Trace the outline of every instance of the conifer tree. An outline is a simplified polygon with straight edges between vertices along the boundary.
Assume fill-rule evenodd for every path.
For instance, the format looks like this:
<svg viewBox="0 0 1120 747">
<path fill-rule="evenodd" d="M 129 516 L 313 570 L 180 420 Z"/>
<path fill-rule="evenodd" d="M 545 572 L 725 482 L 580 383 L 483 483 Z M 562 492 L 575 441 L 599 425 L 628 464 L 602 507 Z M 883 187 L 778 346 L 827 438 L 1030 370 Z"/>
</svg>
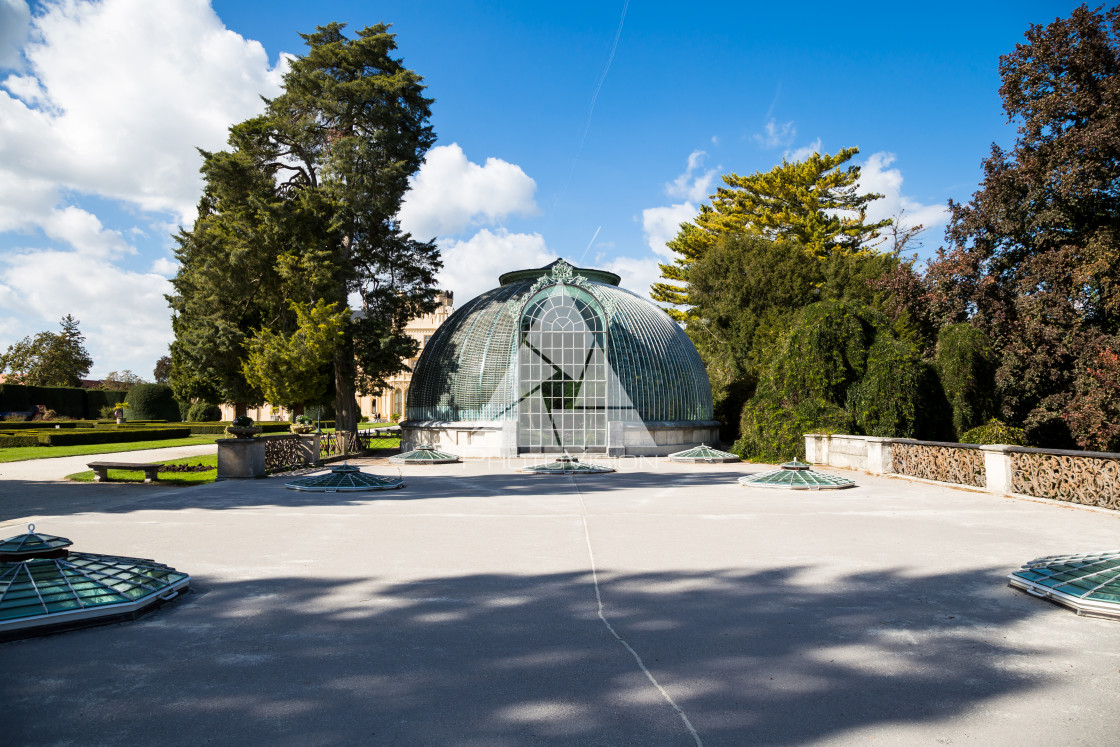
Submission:
<svg viewBox="0 0 1120 747">
<path fill-rule="evenodd" d="M 867 223 L 867 205 L 883 195 L 872 193 L 859 194 L 858 183 L 860 168 L 854 164 L 842 169 L 858 152 L 858 148 L 846 148 L 833 155 L 814 153 L 803 161 L 783 162 L 768 172 L 742 176 L 732 173 L 722 177 L 726 187 L 718 188 L 710 205 L 703 205 L 694 221 L 682 224 L 679 235 L 667 245 L 679 255 L 672 263 L 659 265 L 665 282 L 655 284 L 651 296 L 657 301 L 679 307 L 668 310 L 678 320 L 687 320 L 692 302 L 688 286 L 690 269 L 722 235 L 749 234 L 773 240 L 785 240 L 801 245 L 809 258 L 824 259 L 834 255 L 853 255 L 865 250 L 868 243 L 879 237 L 879 229 L 889 225 L 890 219 Z"/>
<path fill-rule="evenodd" d="M 396 41 L 384 23 L 366 28 L 349 39 L 336 22 L 303 36 L 308 52 L 291 63 L 281 96 L 268 102 L 265 114 L 231 127 L 229 151 L 203 154 L 206 185 L 195 227 L 178 235 L 181 269 L 175 280 L 171 379 L 178 395 L 215 401 L 260 402 L 265 394 L 258 379 L 246 381 L 248 350 L 258 351 L 257 364 L 299 347 L 300 321 L 333 305 L 328 325 L 337 325 L 341 333 L 336 345 L 302 346 L 305 354 L 328 354 L 329 382 L 309 380 L 310 363 L 291 373 L 297 381 L 278 382 L 288 398 L 333 390 L 338 431 L 354 433 L 357 425 L 356 391 L 376 389 L 415 352 L 415 344 L 403 329 L 408 320 L 435 307 L 434 273 L 441 267 L 437 247 L 403 232 L 395 219 L 408 183 L 436 138 L 429 124 L 431 99 L 424 97 L 422 79 L 393 56 Z M 283 367 L 266 372 L 275 378 L 288 376 Z"/>
</svg>

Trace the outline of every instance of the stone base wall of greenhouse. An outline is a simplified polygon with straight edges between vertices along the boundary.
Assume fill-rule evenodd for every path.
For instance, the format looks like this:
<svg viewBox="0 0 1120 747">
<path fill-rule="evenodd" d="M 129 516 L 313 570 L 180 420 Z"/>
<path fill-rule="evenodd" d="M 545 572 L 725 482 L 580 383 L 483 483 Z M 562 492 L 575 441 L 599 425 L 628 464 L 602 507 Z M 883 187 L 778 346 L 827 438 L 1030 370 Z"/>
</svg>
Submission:
<svg viewBox="0 0 1120 747">
<path fill-rule="evenodd" d="M 998 494 L 1051 499 L 1116 510 L 1120 510 L 1120 453 L 1044 449 L 1005 445 L 982 445 L 849 435 L 805 434 L 806 459 L 809 463 L 860 470 L 875 474 L 888 474 L 958 485 Z"/>
<path fill-rule="evenodd" d="M 516 457 L 519 453 L 518 423 L 514 421 L 406 421 L 401 423 L 402 451 L 407 451 L 421 445 L 430 445 L 462 457 Z M 598 452 L 610 456 L 666 456 L 672 453 L 703 444 L 714 445 L 719 442 L 719 421 L 665 421 L 634 423 L 608 422 L 606 450 Z"/>
</svg>

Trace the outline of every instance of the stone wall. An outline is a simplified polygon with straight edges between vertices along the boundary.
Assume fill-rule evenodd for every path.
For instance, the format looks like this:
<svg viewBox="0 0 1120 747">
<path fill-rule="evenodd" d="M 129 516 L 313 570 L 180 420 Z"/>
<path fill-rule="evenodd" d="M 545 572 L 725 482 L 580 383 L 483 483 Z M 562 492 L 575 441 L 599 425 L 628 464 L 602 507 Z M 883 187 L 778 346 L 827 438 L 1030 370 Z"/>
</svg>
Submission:
<svg viewBox="0 0 1120 747">
<path fill-rule="evenodd" d="M 1046 498 L 1099 507 L 1120 510 L 1120 453 L 1051 450 L 1005 445 L 980 445 L 845 435 L 805 434 L 806 458 L 810 463 L 861 470 L 875 474 L 892 474 L 983 489 L 992 493 Z"/>
</svg>

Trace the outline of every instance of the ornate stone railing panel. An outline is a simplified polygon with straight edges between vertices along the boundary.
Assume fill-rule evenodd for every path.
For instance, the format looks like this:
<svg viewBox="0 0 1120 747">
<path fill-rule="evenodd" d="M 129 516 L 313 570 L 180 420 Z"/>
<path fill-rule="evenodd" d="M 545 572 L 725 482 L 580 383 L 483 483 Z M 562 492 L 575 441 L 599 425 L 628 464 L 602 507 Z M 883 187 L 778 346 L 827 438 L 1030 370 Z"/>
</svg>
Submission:
<svg viewBox="0 0 1120 747">
<path fill-rule="evenodd" d="M 910 443 L 894 441 L 892 448 L 892 471 L 897 474 L 937 481 L 946 482 L 983 488 L 985 484 L 985 467 L 983 453 L 977 448 Z"/>
<path fill-rule="evenodd" d="M 278 436 L 261 438 L 265 446 L 265 469 L 269 472 L 279 471 L 309 465 L 309 453 L 297 435 L 289 436 Z"/>
<path fill-rule="evenodd" d="M 1010 453 L 1012 464 L 1012 492 L 1021 494 L 1067 501 L 1087 505 L 1120 510 L 1120 460 L 1034 452 L 1016 452 Z"/>
</svg>

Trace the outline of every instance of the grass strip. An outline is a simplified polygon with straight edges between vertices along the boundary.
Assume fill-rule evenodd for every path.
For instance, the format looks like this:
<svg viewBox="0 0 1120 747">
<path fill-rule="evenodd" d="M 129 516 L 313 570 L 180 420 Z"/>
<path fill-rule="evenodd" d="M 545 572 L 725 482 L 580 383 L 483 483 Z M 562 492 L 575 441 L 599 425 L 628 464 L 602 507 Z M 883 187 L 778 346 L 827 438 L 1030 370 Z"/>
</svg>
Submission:
<svg viewBox="0 0 1120 747">
<path fill-rule="evenodd" d="M 41 446 L 13 447 L 0 449 L 0 463 L 37 459 L 71 456 L 78 456 L 127 452 L 148 449 L 213 444 L 217 439 L 228 437 L 223 434 L 203 434 L 181 439 L 160 440 L 123 443 L 58 446 Z"/>
<path fill-rule="evenodd" d="M 197 472 L 160 472 L 158 482 L 178 486 L 188 486 L 199 485 L 214 482 L 217 474 L 217 454 L 157 462 L 157 464 L 178 465 L 182 464 L 191 465 L 203 464 L 213 468 L 209 470 Z M 108 479 L 115 482 L 143 482 L 145 476 L 143 470 L 123 470 L 111 469 L 107 471 Z M 65 479 L 78 482 L 93 482 L 95 473 L 91 470 L 70 474 Z"/>
</svg>

